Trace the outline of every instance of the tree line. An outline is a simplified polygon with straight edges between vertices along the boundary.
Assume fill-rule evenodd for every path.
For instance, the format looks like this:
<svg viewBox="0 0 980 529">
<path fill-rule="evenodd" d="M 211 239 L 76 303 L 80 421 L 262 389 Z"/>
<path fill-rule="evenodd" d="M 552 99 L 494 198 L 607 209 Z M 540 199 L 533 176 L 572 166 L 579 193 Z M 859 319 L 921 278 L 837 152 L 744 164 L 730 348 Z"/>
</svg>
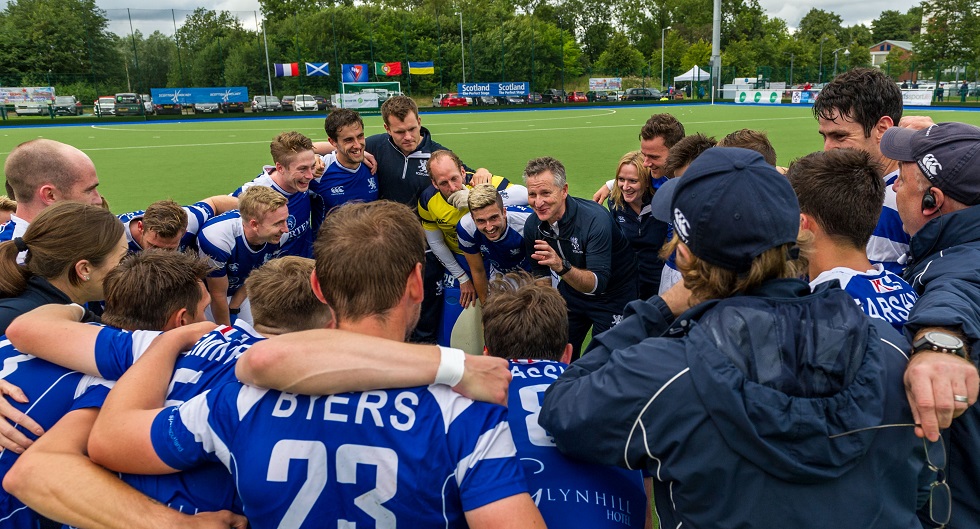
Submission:
<svg viewBox="0 0 980 529">
<path fill-rule="evenodd" d="M 132 29 L 119 34 L 109 31 L 110 17 L 91 0 L 10 0 L 0 15 L 0 86 L 54 85 L 59 93 L 75 93 L 84 101 L 102 94 L 126 90 L 147 93 L 151 87 L 246 86 L 252 94 L 268 93 L 265 42 L 271 63 L 300 62 L 300 77 L 274 79 L 276 94 L 337 92 L 340 63 L 402 62 L 406 75 L 377 79 L 371 66 L 371 80 L 398 80 L 409 93 L 423 95 L 452 90 L 464 76 L 469 81 L 531 81 L 532 91 L 558 87 L 582 89 L 586 77 L 616 76 L 633 85 L 659 86 L 661 55 L 667 80 L 697 65 L 708 69 L 711 54 L 712 0 L 538 0 L 367 0 L 363 2 L 312 0 L 260 0 L 260 14 L 199 9 L 179 14 L 169 10 L 126 10 Z M 827 81 L 837 71 L 871 64 L 869 46 L 884 40 L 912 41 L 916 51 L 910 58 L 892 53 L 885 68 L 895 78 L 913 68 L 930 77 L 947 75 L 951 68 L 964 68 L 967 79 L 976 79 L 980 60 L 980 0 L 934 0 L 903 12 L 887 9 L 869 25 L 845 26 L 840 15 L 813 7 L 791 32 L 785 20 L 768 16 L 756 0 L 723 0 L 721 36 L 723 82 L 735 77 L 756 77 L 797 83 Z M 435 61 L 436 75 L 408 77 L 406 61 Z M 331 77 L 303 77 L 304 62 L 330 62 Z M 155 16 L 165 21 L 173 17 L 174 32 L 141 30 L 142 21 Z M 245 27 L 253 15 L 265 30 Z"/>
</svg>

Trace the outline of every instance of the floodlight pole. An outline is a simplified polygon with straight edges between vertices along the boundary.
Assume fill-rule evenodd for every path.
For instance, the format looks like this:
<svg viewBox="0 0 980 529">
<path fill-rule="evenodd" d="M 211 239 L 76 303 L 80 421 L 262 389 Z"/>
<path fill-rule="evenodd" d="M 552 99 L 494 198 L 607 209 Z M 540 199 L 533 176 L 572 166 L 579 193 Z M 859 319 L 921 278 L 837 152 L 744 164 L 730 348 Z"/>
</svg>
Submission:
<svg viewBox="0 0 980 529">
<path fill-rule="evenodd" d="M 835 49 L 833 52 L 834 57 L 834 61 L 833 74 L 835 78 L 837 73 L 838 59 L 838 53 L 845 48 L 841 48 Z"/>
<path fill-rule="evenodd" d="M 791 89 L 793 85 L 793 68 L 794 64 L 795 54 L 791 52 L 783 52 L 783 54 L 787 54 L 790 55 L 791 59 L 791 63 L 789 79 L 789 82 Z"/>
<path fill-rule="evenodd" d="M 465 58 L 465 47 L 464 42 L 463 23 L 462 8 L 459 14 L 460 24 L 461 55 L 462 71 L 462 81 L 465 85 L 466 81 Z"/>
<path fill-rule="evenodd" d="M 820 45 L 820 58 L 819 67 L 818 80 L 818 84 L 822 84 L 822 68 L 823 50 L 823 46 L 825 41 L 827 40 L 826 37 L 822 37 Z"/>
<path fill-rule="evenodd" d="M 664 70 L 665 34 L 667 30 L 671 29 L 671 26 L 667 26 L 662 29 L 662 38 L 661 61 L 661 80 L 662 88 L 666 89 L 667 86 L 664 81 Z"/>
<path fill-rule="evenodd" d="M 265 49 L 266 66 L 269 88 L 269 95 L 272 96 L 274 95 L 272 84 L 271 70 L 270 68 L 268 46 L 267 42 L 266 29 L 265 27 L 266 23 L 265 19 L 263 19 L 262 27 L 264 47 Z"/>
</svg>

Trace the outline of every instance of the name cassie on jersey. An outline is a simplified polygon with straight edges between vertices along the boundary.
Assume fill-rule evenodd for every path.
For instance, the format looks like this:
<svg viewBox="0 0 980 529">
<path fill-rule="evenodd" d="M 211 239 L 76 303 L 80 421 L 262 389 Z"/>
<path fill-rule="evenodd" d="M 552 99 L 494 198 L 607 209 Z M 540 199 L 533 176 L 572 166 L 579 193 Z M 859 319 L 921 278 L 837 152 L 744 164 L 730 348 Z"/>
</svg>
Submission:
<svg viewBox="0 0 980 529">
<path fill-rule="evenodd" d="M 419 395 L 410 391 L 399 392 L 392 400 L 394 412 L 382 418 L 382 409 L 387 406 L 390 392 L 382 391 L 365 391 L 367 392 L 321 396 L 304 395 L 282 392 L 279 397 L 271 413 L 273 417 L 286 418 L 296 416 L 312 421 L 316 419 L 327 421 L 349 423 L 353 415 L 353 423 L 360 425 L 365 423 L 365 417 L 377 427 L 385 428 L 385 418 L 391 427 L 400 431 L 410 431 L 416 421 L 416 413 L 419 402 Z M 356 397 L 356 403 L 351 403 L 352 397 Z"/>
</svg>

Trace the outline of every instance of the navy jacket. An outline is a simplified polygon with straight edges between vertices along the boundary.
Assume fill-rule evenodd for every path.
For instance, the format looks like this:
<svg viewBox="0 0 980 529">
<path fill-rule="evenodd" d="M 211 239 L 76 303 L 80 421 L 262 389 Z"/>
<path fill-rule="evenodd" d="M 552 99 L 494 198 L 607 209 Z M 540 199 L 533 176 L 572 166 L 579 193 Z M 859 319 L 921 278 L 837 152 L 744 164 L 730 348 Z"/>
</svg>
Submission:
<svg viewBox="0 0 980 529">
<path fill-rule="evenodd" d="M 566 210 L 558 222 L 558 237 L 554 236 L 551 227 L 543 224 L 536 215 L 529 216 L 524 227 L 525 252 L 529 255 L 534 254 L 534 240 L 546 240 L 559 255 L 568 260 L 573 267 L 586 269 L 596 274 L 597 286 L 593 294 L 582 293 L 562 282 L 557 287 L 564 297 L 588 303 L 616 299 L 629 292 L 627 300 L 636 298 L 636 272 L 635 253 L 630 245 L 629 240 L 605 208 L 592 201 L 569 196 L 566 199 Z M 550 275 L 550 269 L 535 262 L 532 266 L 532 273 L 542 277 Z"/>
<path fill-rule="evenodd" d="M 972 361 L 980 366 L 980 234 L 980 207 L 975 206 L 930 220 L 912 239 L 910 244 L 911 258 L 904 277 L 920 296 L 911 311 L 906 327 L 906 334 L 912 338 L 919 329 L 930 327 L 945 327 L 960 331 L 966 337 Z M 974 405 L 958 418 L 954 419 L 950 428 L 943 433 L 950 443 L 949 459 L 947 473 L 953 498 L 952 515 L 949 528 L 980 527 L 980 408 Z"/>
<path fill-rule="evenodd" d="M 28 281 L 27 289 L 18 296 L 9 298 L 0 299 L 0 334 L 5 334 L 7 328 L 12 321 L 18 316 L 46 304 L 68 304 L 73 302 L 68 296 L 45 279 L 38 276 L 32 276 Z M 98 317 L 87 310 L 84 321 L 98 321 Z"/>
<path fill-rule="evenodd" d="M 871 426 L 913 422 L 902 383 L 908 345 L 888 323 L 871 320 L 856 307 L 852 298 L 839 288 L 823 288 L 812 294 L 805 282 L 793 279 L 769 281 L 752 294 L 699 304 L 674 321 L 661 298 L 630 303 L 622 323 L 593 339 L 591 351 L 570 367 L 546 392 L 540 422 L 554 437 L 561 452 L 591 462 L 643 468 L 658 481 L 653 490 L 661 527 L 789 528 L 804 527 L 920 528 L 915 512 L 919 474 L 923 466 L 922 442 L 908 426 L 852 433 L 832 440 L 828 436 Z"/>
<path fill-rule="evenodd" d="M 639 299 L 647 299 L 658 294 L 664 262 L 659 256 L 659 252 L 667 240 L 669 225 L 652 216 L 648 199 L 638 215 L 630 206 L 618 207 L 610 203 L 610 211 L 614 218 L 630 241 L 631 246 L 636 253 L 637 265 L 637 276 L 639 292 Z"/>
<path fill-rule="evenodd" d="M 431 180 L 426 167 L 426 163 L 432 152 L 447 148 L 433 141 L 427 128 L 421 126 L 420 131 L 422 139 L 415 151 L 408 155 L 404 154 L 387 133 L 372 135 L 366 139 L 366 150 L 374 156 L 378 164 L 377 175 L 379 186 L 379 199 L 396 201 L 415 209 L 422 191 L 431 185 Z"/>
</svg>

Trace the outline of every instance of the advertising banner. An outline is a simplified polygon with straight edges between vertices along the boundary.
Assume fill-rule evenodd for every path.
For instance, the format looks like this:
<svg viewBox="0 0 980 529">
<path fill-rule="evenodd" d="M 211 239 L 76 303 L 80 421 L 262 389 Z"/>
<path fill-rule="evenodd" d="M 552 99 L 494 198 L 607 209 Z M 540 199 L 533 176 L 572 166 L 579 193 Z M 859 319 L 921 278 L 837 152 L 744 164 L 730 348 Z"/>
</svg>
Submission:
<svg viewBox="0 0 980 529">
<path fill-rule="evenodd" d="M 55 91 L 53 87 L 0 87 L 0 102 L 5 103 L 12 103 L 29 101 L 34 102 L 49 102 L 55 99 Z"/>
<path fill-rule="evenodd" d="M 510 82 L 508 83 L 457 83 L 458 92 L 461 97 L 498 96 L 523 96 L 529 94 L 529 82 Z"/>
<path fill-rule="evenodd" d="M 222 87 L 218 88 L 151 88 L 151 99 L 157 104 L 170 103 L 190 104 L 199 103 L 215 103 L 238 102 L 245 103 L 249 102 L 247 87 Z"/>
<path fill-rule="evenodd" d="M 763 104 L 781 104 L 781 92 L 774 90 L 740 90 L 736 92 L 735 103 Z"/>
<path fill-rule="evenodd" d="M 348 109 L 379 109 L 379 97 L 377 93 L 369 92 L 362 92 L 358 93 L 341 94 L 341 107 Z"/>
<path fill-rule="evenodd" d="M 800 91 L 794 90 L 792 93 L 792 100 L 791 98 L 793 104 L 812 104 L 816 101 L 819 91 L 813 91 L 809 90 L 805 91 Z"/>
<path fill-rule="evenodd" d="M 589 78 L 589 91 L 604 90 L 622 90 L 622 78 L 618 77 L 613 78 Z"/>
<path fill-rule="evenodd" d="M 909 90 L 902 90 L 903 104 L 905 106 L 931 106 L 933 91 L 928 89 L 923 90 L 921 89 L 918 90 L 913 89 Z"/>
</svg>

